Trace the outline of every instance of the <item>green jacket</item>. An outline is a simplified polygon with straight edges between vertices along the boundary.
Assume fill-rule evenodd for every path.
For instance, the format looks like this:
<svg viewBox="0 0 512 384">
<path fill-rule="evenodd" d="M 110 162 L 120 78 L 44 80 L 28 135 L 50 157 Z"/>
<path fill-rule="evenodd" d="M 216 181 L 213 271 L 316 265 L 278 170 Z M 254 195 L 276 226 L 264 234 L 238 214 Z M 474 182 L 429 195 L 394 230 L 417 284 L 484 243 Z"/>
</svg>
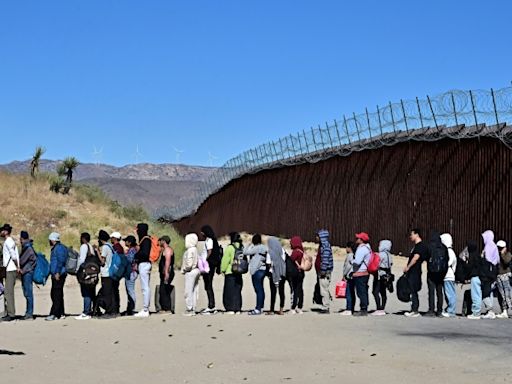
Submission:
<svg viewBox="0 0 512 384">
<path fill-rule="evenodd" d="M 240 243 L 234 243 L 236 244 L 231 244 L 227 246 L 223 254 L 223 256 L 221 262 L 221 273 L 225 274 L 226 275 L 232 274 L 232 264 L 234 259 L 235 251 L 235 246 L 237 250 L 239 248 L 241 247 Z"/>
</svg>

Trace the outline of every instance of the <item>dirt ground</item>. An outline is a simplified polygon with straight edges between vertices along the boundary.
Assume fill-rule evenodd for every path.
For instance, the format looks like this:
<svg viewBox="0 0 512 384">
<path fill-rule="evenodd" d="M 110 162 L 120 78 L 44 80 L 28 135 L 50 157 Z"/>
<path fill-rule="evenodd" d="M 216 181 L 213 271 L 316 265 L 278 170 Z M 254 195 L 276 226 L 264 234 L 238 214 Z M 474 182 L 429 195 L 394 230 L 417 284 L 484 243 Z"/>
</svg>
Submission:
<svg viewBox="0 0 512 384">
<path fill-rule="evenodd" d="M 54 383 L 134 383 L 138 382 L 205 383 L 370 383 L 430 383 L 435 382 L 456 383 L 512 383 L 511 353 L 512 333 L 511 320 L 482 320 L 423 318 L 409 319 L 398 314 L 410 307 L 398 301 L 393 293 L 386 309 L 393 314 L 384 317 L 346 318 L 335 313 L 346 304 L 344 300 L 333 299 L 331 315 L 320 315 L 310 311 L 315 280 L 314 272 L 308 272 L 305 282 L 305 314 L 301 315 L 270 316 L 224 315 L 184 317 L 183 278 L 179 273 L 175 278 L 177 315 L 155 314 L 148 319 L 122 318 L 107 320 L 76 321 L 72 316 L 80 313 L 82 301 L 76 280 L 69 276 L 65 289 L 66 312 L 71 315 L 62 321 L 45 322 L 41 316 L 32 322 L 0 323 L 0 383 L 38 383 L 49 380 Z M 45 317 L 50 307 L 50 286 L 35 290 L 35 313 Z M 252 309 L 256 301 L 250 278 L 246 274 L 243 289 L 244 310 Z M 25 304 L 19 281 L 16 287 L 17 315 L 24 314 Z M 214 280 L 218 308 L 222 306 L 222 276 Z M 342 258 L 337 256 L 331 292 L 341 274 Z M 206 297 L 201 280 L 199 309 L 206 307 Z M 422 292 L 420 310 L 427 310 L 425 286 Z M 395 275 L 399 276 L 404 263 L 402 259 L 395 262 Z M 126 306 L 126 292 L 121 288 L 121 308 Z M 152 289 L 157 283 L 157 273 L 153 270 Z M 141 302 L 140 288 L 137 284 L 138 308 Z M 370 311 L 376 307 L 370 296 Z M 267 288 L 266 308 L 269 302 L 269 292 Z M 289 308 L 289 290 L 285 308 Z M 459 288 L 459 299 L 463 291 Z"/>
</svg>

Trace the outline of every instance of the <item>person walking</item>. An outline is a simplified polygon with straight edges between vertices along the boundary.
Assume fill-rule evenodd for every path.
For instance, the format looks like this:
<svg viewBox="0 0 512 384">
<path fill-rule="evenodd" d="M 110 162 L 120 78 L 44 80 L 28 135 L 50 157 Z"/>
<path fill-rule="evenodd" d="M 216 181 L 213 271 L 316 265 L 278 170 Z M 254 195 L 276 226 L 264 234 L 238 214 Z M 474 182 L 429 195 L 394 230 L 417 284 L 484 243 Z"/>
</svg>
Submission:
<svg viewBox="0 0 512 384">
<path fill-rule="evenodd" d="M 174 251 L 170 246 L 171 240 L 169 236 L 162 236 L 159 241 L 162 252 L 159 263 L 159 268 L 160 282 L 159 291 L 160 307 L 162 312 L 173 312 L 174 310 L 171 297 L 173 286 L 171 285 L 175 275 L 174 268 Z"/>
<path fill-rule="evenodd" d="M 449 256 L 448 263 L 448 270 L 445 276 L 444 281 L 444 292 L 447 305 L 446 309 L 442 312 L 442 316 L 447 318 L 456 317 L 456 310 L 457 298 L 455 282 L 455 273 L 457 266 L 457 257 L 453 249 L 453 241 L 452 237 L 449 233 L 445 233 L 441 235 L 441 240 L 443 244 L 447 247 Z"/>
<path fill-rule="evenodd" d="M 385 316 L 386 314 L 385 309 L 387 301 L 387 294 L 388 280 L 391 275 L 391 270 L 393 263 L 393 257 L 391 253 L 392 243 L 390 240 L 381 240 L 379 243 L 379 256 L 380 258 L 379 269 L 377 273 L 373 278 L 373 284 L 372 291 L 376 304 L 377 310 L 372 313 L 372 316 Z"/>
<path fill-rule="evenodd" d="M 198 260 L 199 256 L 197 248 L 198 240 L 198 236 L 194 233 L 190 233 L 185 236 L 185 244 L 186 250 L 183 256 L 182 267 L 182 272 L 185 276 L 185 295 L 184 293 L 186 308 L 185 316 L 192 316 L 196 315 L 196 308 L 198 296 L 198 286 L 200 274 L 198 266 Z"/>
<path fill-rule="evenodd" d="M 230 235 L 230 244 L 225 251 L 221 261 L 221 273 L 223 273 L 225 277 L 223 293 L 223 303 L 227 314 L 240 314 L 242 307 L 242 297 L 241 293 L 243 286 L 243 279 L 241 274 L 237 273 L 233 273 L 232 267 L 235 254 L 238 249 L 243 249 L 241 238 L 239 233 L 233 231 Z"/>
<path fill-rule="evenodd" d="M 131 271 L 130 270 L 129 278 L 125 278 L 125 285 L 127 296 L 127 308 L 125 313 L 124 311 L 124 315 L 131 316 L 135 315 L 136 298 L 135 285 L 138 275 L 137 269 L 137 265 L 135 261 L 135 256 L 137 252 L 137 242 L 134 236 L 130 235 L 124 239 L 125 244 L 127 248 L 126 256 L 128 261 L 128 267 Z"/>
<path fill-rule="evenodd" d="M 501 240 L 496 243 L 500 255 L 500 259 L 498 271 L 497 282 L 498 289 L 502 297 L 502 313 L 496 315 L 497 318 L 504 319 L 509 318 L 508 311 L 512 309 L 512 294 L 511 281 L 512 275 L 510 265 L 511 265 L 512 257 L 511 253 L 507 250 L 507 243 L 503 240 Z"/>
<path fill-rule="evenodd" d="M 61 242 L 59 233 L 54 232 L 49 235 L 49 243 L 51 247 L 50 266 L 50 272 L 52 284 L 51 289 L 51 293 L 52 307 L 49 316 L 44 320 L 48 321 L 52 321 L 65 318 L 64 301 L 64 295 L 63 290 L 67 274 L 66 269 L 66 263 L 68 256 L 68 250 Z"/>
<path fill-rule="evenodd" d="M 320 259 L 319 266 L 317 270 L 320 292 L 322 299 L 322 305 L 319 314 L 330 314 L 330 303 L 331 299 L 330 288 L 331 276 L 333 269 L 333 257 L 331 245 L 329 241 L 329 232 L 324 229 L 318 231 L 316 239 L 319 246 L 317 256 L 317 260 Z"/>
<path fill-rule="evenodd" d="M 143 309 L 134 316 L 139 317 L 146 318 L 150 316 L 149 311 L 151 297 L 150 282 L 150 278 L 152 266 L 150 260 L 150 256 L 152 244 L 151 238 L 148 236 L 149 226 L 145 223 L 138 223 L 136 230 L 139 240 L 138 251 L 134 257 L 140 278 L 141 286 L 143 297 Z"/>
<path fill-rule="evenodd" d="M 213 286 L 214 274 L 219 271 L 221 259 L 220 246 L 213 230 L 211 226 L 205 224 L 201 229 L 201 235 L 204 239 L 204 245 L 201 257 L 203 260 L 207 260 L 209 267 L 209 272 L 202 274 L 205 289 L 208 299 L 208 307 L 201 312 L 202 315 L 208 315 L 215 314 L 219 311 L 216 309 L 215 296 Z"/>
<path fill-rule="evenodd" d="M 347 283 L 346 292 L 346 309 L 339 313 L 343 316 L 352 316 L 353 312 L 354 312 L 356 299 L 355 292 L 355 287 L 352 276 L 353 272 L 354 252 L 354 248 L 358 249 L 357 248 L 354 242 L 350 241 L 346 243 L 346 256 L 343 267 L 343 276 L 342 280 Z"/>
<path fill-rule="evenodd" d="M 268 251 L 267 247 L 262 244 L 261 235 L 255 234 L 252 238 L 252 243 L 246 248 L 244 248 L 244 254 L 250 258 L 249 263 L 249 270 L 256 295 L 256 308 L 248 313 L 250 315 L 261 315 L 263 312 L 265 298 L 264 281 L 266 273 L 266 259 Z"/>
<path fill-rule="evenodd" d="M 498 267 L 500 260 L 499 250 L 494 242 L 494 234 L 492 230 L 487 230 L 482 235 L 484 246 L 482 265 L 482 273 L 480 278 L 482 290 L 482 301 L 486 314 L 481 317 L 484 319 L 495 319 L 496 315 L 493 310 L 492 285 L 496 282 L 498 274 Z"/>
<path fill-rule="evenodd" d="M 368 294 L 368 287 L 369 277 L 368 266 L 370 262 L 372 251 L 369 242 L 369 235 L 364 232 L 356 234 L 356 240 L 357 248 L 354 256 L 353 269 L 353 277 L 356 293 L 360 301 L 360 312 L 354 312 L 353 316 L 368 316 L 368 305 L 369 301 Z"/>
<path fill-rule="evenodd" d="M 6 315 L 2 319 L 2 321 L 8 322 L 16 320 L 15 295 L 15 286 L 17 275 L 20 270 L 19 253 L 15 242 L 11 235 L 13 229 L 10 224 L 4 224 L 0 229 L 0 236 L 4 239 L 3 250 L 3 267 L 6 268 L 6 274 L 4 291 Z"/>
<path fill-rule="evenodd" d="M 22 251 L 19 259 L 21 272 L 23 292 L 26 302 L 26 310 L 23 320 L 34 320 L 33 311 L 34 306 L 33 289 L 33 273 L 35 269 L 37 261 L 37 256 L 33 248 L 33 244 L 27 231 L 21 231 L 20 238 Z"/>
<path fill-rule="evenodd" d="M 83 299 L 83 310 L 81 314 L 75 317 L 76 320 L 86 320 L 90 319 L 93 314 L 93 310 L 96 300 L 96 286 L 92 284 L 80 284 L 81 295 Z M 83 263 L 84 264 L 87 258 L 93 255 L 95 251 L 90 243 L 91 237 L 89 233 L 85 232 L 81 234 L 80 239 L 81 245 L 79 251 L 79 258 L 77 268 L 77 271 Z"/>
<path fill-rule="evenodd" d="M 268 276 L 270 280 L 271 299 L 270 310 L 267 314 L 270 315 L 276 314 L 280 315 L 284 315 L 285 295 L 286 271 L 286 264 L 285 260 L 286 256 L 285 252 L 279 240 L 275 237 L 270 237 L 268 240 L 268 251 L 266 263 L 267 264 Z M 279 292 L 280 307 L 279 311 L 275 313 L 275 306 L 277 294 Z"/>
<path fill-rule="evenodd" d="M 404 268 L 403 272 L 407 277 L 411 291 L 411 299 L 412 303 L 410 312 L 405 312 L 405 317 L 415 318 L 420 316 L 419 311 L 419 296 L 418 294 L 422 287 L 422 273 L 421 264 L 428 259 L 429 253 L 428 248 L 422 240 L 421 235 L 421 230 L 417 228 L 410 230 L 409 239 L 415 245 L 411 251 L 407 264 Z"/>
</svg>

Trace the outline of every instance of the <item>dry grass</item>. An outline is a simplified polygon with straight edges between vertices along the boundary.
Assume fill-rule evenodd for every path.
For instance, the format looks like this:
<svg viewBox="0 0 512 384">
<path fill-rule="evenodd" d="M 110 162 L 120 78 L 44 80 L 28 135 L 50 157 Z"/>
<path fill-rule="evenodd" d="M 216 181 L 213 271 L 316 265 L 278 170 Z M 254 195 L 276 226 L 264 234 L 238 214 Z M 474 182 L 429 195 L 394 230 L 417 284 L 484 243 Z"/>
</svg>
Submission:
<svg viewBox="0 0 512 384">
<path fill-rule="evenodd" d="M 17 240 L 21 230 L 27 230 L 33 239 L 37 250 L 48 254 L 49 250 L 47 239 L 49 234 L 54 231 L 61 233 L 63 243 L 78 248 L 80 232 L 89 232 L 94 240 L 99 230 L 104 228 L 107 232 L 118 231 L 124 236 L 134 233 L 135 224 L 141 221 L 150 222 L 150 233 L 160 236 L 164 234 L 170 235 L 178 258 L 182 255 L 184 248 L 183 240 L 172 227 L 151 222 L 144 211 L 135 207 L 126 208 L 114 203 L 99 190 L 94 188 L 78 186 L 73 188 L 69 195 L 56 194 L 49 190 L 48 178 L 43 176 L 34 180 L 28 175 L 14 175 L 0 172 L 0 188 L 2 199 L 0 211 L 0 223 L 9 223 L 14 227 L 13 237 Z"/>
</svg>

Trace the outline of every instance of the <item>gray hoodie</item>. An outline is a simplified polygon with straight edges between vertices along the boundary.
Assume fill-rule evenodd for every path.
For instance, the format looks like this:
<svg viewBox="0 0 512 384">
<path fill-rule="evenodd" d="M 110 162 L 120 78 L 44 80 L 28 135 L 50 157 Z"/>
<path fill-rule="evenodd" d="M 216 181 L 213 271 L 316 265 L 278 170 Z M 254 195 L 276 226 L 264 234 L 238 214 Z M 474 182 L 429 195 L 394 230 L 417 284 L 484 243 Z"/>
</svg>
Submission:
<svg viewBox="0 0 512 384">
<path fill-rule="evenodd" d="M 243 254 L 250 257 L 249 268 L 249 272 L 252 276 L 259 270 L 266 270 L 266 257 L 268 250 L 266 246 L 262 244 L 255 245 L 251 244 L 246 248 L 244 248 Z"/>
<path fill-rule="evenodd" d="M 388 273 L 384 270 L 391 270 L 393 263 L 393 257 L 391 253 L 392 243 L 390 240 L 381 240 L 379 244 L 379 251 L 380 261 L 378 275 L 380 276 L 384 276 Z"/>
</svg>

